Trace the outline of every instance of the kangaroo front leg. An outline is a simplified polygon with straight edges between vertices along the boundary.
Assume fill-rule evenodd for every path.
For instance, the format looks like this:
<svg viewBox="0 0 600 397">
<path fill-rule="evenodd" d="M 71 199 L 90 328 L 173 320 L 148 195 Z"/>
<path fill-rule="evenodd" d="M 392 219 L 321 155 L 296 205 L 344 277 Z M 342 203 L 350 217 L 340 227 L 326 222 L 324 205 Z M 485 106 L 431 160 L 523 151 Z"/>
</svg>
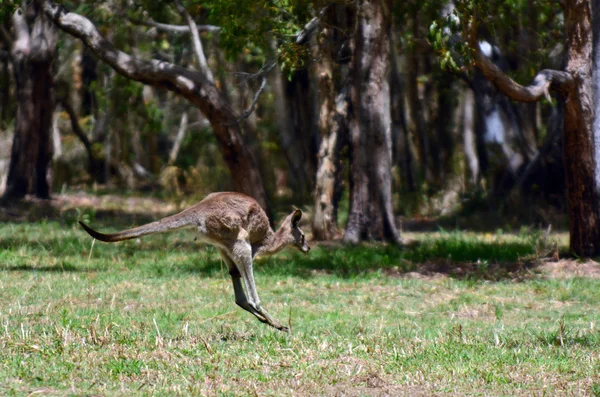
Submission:
<svg viewBox="0 0 600 397">
<path fill-rule="evenodd" d="M 280 330 L 287 332 L 289 329 L 282 325 L 260 306 L 260 300 L 256 288 L 253 273 L 252 254 L 252 250 L 249 242 L 242 240 L 238 240 L 234 245 L 232 252 L 233 256 L 232 258 L 237 266 L 245 283 L 246 289 L 248 295 L 249 303 L 258 314 L 265 318 L 268 324 Z"/>
<path fill-rule="evenodd" d="M 260 321 L 264 323 L 268 323 L 267 319 L 258 313 L 250 304 L 243 289 L 241 279 L 241 275 L 239 270 L 233 261 L 229 256 L 224 250 L 220 250 L 221 255 L 223 259 L 226 263 L 228 267 L 230 276 L 231 276 L 234 290 L 235 298 L 235 303 L 243 309 L 249 312 L 255 316 Z"/>
</svg>

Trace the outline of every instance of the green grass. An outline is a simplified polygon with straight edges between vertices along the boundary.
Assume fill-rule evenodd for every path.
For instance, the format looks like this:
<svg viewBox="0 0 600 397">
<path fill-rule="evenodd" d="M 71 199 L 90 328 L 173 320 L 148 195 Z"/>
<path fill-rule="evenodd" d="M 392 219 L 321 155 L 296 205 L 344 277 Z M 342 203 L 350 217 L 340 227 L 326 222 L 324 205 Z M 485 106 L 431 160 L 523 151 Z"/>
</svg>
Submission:
<svg viewBox="0 0 600 397">
<path fill-rule="evenodd" d="M 540 252 L 539 233 L 477 235 L 453 231 L 411 236 L 422 243 L 403 249 L 390 246 L 316 247 L 307 256 L 288 252 L 256 262 L 256 280 L 264 307 L 283 323 L 291 323 L 292 333 L 285 334 L 264 326 L 234 304 L 230 280 L 214 249 L 197 244 L 188 230 L 116 244 L 95 243 L 75 225 L 48 222 L 27 224 L 5 223 L 0 226 L 0 395 L 226 395 L 338 395 L 359 396 L 382 395 L 600 395 L 600 313 L 600 280 L 589 278 L 549 278 L 530 265 Z M 94 225 L 111 225 L 110 219 Z"/>
</svg>

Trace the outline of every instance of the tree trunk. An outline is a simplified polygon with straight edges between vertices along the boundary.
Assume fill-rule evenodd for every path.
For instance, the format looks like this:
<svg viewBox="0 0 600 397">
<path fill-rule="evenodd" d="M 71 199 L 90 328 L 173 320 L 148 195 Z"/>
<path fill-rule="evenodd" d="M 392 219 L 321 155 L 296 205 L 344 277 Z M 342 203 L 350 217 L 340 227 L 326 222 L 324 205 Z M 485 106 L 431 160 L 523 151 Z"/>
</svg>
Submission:
<svg viewBox="0 0 600 397">
<path fill-rule="evenodd" d="M 397 53 L 394 44 L 397 40 L 390 40 L 390 56 L 391 68 L 390 75 L 391 100 L 392 139 L 394 151 L 393 162 L 399 166 L 402 176 L 401 184 L 410 192 L 416 191 L 416 185 L 414 173 L 413 155 L 410 143 L 409 132 L 406 119 L 404 98 L 405 88 L 402 82 L 398 65 Z"/>
<path fill-rule="evenodd" d="M 316 136 L 317 126 L 315 122 L 315 96 L 308 70 L 297 70 L 289 81 L 286 75 L 281 74 L 285 110 L 285 114 L 281 121 L 285 123 L 280 132 L 282 149 L 289 163 L 292 182 L 299 190 L 297 194 L 301 196 L 307 196 L 313 191 L 316 162 L 317 143 Z"/>
<path fill-rule="evenodd" d="M 454 129 L 453 122 L 454 118 L 453 113 L 456 106 L 456 101 L 457 93 L 453 86 L 453 80 L 451 76 L 446 77 L 437 81 L 437 111 L 435 117 L 435 123 L 437 135 L 437 150 L 432 150 L 433 157 L 438 159 L 434 161 L 435 167 L 435 177 L 440 183 L 439 188 L 446 188 L 450 186 L 442 186 L 453 178 L 453 165 L 452 163 L 454 151 L 454 142 L 452 134 Z"/>
<path fill-rule="evenodd" d="M 566 70 L 574 77 L 574 87 L 565 103 L 564 138 L 564 151 L 567 181 L 567 194 L 569 206 L 570 232 L 570 247 L 573 252 L 585 256 L 600 255 L 600 130 L 592 127 L 598 125 L 594 120 L 594 92 L 590 79 L 592 75 L 592 18 L 590 1 L 568 0 L 565 9 L 565 35 L 567 43 L 567 54 L 568 58 Z"/>
<path fill-rule="evenodd" d="M 318 165 L 314 197 L 314 212 L 312 225 L 313 237 L 317 240 L 326 240 L 331 239 L 337 234 L 337 213 L 339 201 L 340 181 L 342 167 L 340 159 L 340 151 L 347 133 L 346 121 L 348 116 L 348 90 L 345 86 L 334 101 L 329 99 L 321 105 L 320 119 L 321 143 L 318 155 Z"/>
<path fill-rule="evenodd" d="M 84 47 L 82 51 L 81 60 L 81 74 L 82 82 L 80 92 L 80 96 L 82 97 L 81 108 L 81 114 L 84 115 L 97 114 L 97 106 L 98 106 L 95 94 L 92 87 L 98 78 L 97 67 L 97 61 L 91 52 L 87 47 Z"/>
<path fill-rule="evenodd" d="M 400 234 L 395 224 L 392 205 L 391 182 L 391 152 L 389 72 L 389 41 L 391 0 L 362 0 L 359 5 L 358 21 L 353 43 L 353 51 L 350 74 L 351 82 L 351 110 L 349 119 L 351 160 L 350 175 L 350 212 L 344 240 L 353 244 L 369 238 L 400 242 Z"/>
<path fill-rule="evenodd" d="M 432 170 L 430 164 L 431 160 L 430 147 L 430 143 L 424 115 L 424 110 L 419 95 L 419 84 L 418 80 L 419 70 L 419 59 L 415 45 L 407 51 L 406 67 L 407 77 L 406 92 L 412 132 L 416 140 L 420 167 L 419 177 L 420 181 L 432 179 Z M 418 9 L 415 9 L 412 20 L 412 31 L 415 41 L 419 34 L 419 18 Z"/>
<path fill-rule="evenodd" d="M 479 159 L 477 153 L 477 142 L 475 128 L 475 112 L 474 95 L 473 91 L 469 88 L 464 91 L 463 99 L 461 100 L 462 112 L 463 116 L 462 119 L 463 141 L 463 148 L 465 157 L 469 171 L 469 181 L 472 186 L 477 186 L 480 180 Z"/>
<path fill-rule="evenodd" d="M 9 60 L 8 56 L 4 57 L 0 57 L 1 66 L 0 79 L 0 87 L 1 91 L 0 96 L 0 129 L 4 129 L 8 120 L 8 116 L 10 113 L 10 108 L 12 100 L 10 93 L 11 92 L 10 87 L 11 82 L 9 70 Z"/>
<path fill-rule="evenodd" d="M 52 22 L 44 15 L 35 3 L 31 3 L 25 10 L 25 15 L 18 9 L 13 16 L 13 25 L 16 38 L 12 51 L 12 58 L 15 77 L 18 105 L 15 132 L 4 199 L 19 199 L 30 193 L 42 198 L 50 198 L 50 187 L 47 177 L 49 166 L 52 156 L 51 131 L 54 108 L 52 64 L 55 56 L 57 36 Z"/>
<path fill-rule="evenodd" d="M 335 237 L 338 231 L 337 224 L 337 214 L 341 188 L 341 176 L 342 166 L 340 156 L 340 152 L 347 134 L 347 127 L 346 123 L 348 112 L 349 92 L 348 81 L 341 83 L 343 66 L 334 64 L 335 48 L 339 47 L 340 38 L 335 29 L 344 29 L 343 21 L 339 21 L 338 14 L 345 15 L 346 9 L 332 7 L 326 15 L 326 22 L 317 37 L 317 45 L 313 45 L 315 60 L 314 65 L 317 78 L 319 97 L 319 114 L 318 125 L 320 137 L 320 145 L 317 157 L 317 166 L 314 195 L 314 212 L 312 222 L 313 238 L 317 240 L 329 240 Z M 340 94 L 335 96 L 338 89 Z"/>
</svg>

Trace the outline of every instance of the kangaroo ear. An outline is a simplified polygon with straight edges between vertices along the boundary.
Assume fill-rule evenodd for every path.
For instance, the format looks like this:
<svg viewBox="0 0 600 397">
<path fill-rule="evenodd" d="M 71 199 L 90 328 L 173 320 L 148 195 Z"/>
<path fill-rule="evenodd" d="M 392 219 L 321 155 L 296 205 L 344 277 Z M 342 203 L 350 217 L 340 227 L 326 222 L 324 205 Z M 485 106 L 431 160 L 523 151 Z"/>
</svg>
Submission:
<svg viewBox="0 0 600 397">
<path fill-rule="evenodd" d="M 298 209 L 297 209 L 293 212 L 291 220 L 292 226 L 292 227 L 296 228 L 302 216 L 302 211 Z"/>
</svg>

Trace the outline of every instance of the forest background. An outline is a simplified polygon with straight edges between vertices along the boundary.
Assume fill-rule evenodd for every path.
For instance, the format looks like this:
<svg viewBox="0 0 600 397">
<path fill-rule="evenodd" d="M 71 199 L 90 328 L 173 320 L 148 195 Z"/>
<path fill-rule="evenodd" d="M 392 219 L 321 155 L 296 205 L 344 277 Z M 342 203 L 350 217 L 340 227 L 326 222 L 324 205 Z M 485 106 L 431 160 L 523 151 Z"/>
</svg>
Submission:
<svg viewBox="0 0 600 397">
<path fill-rule="evenodd" d="M 398 217 L 409 225 L 412 219 L 462 214 L 452 222 L 478 211 L 491 227 L 518 228 L 523 224 L 571 226 L 571 249 L 578 254 L 597 254 L 600 248 L 594 227 L 597 215 L 593 115 L 591 75 L 570 67 L 583 56 L 589 72 L 592 68 L 592 16 L 589 2 L 500 1 L 352 2 L 261 1 L 252 3 L 218 0 L 178 2 L 111 1 L 54 3 L 48 2 L 3 2 L 0 52 L 0 122 L 2 130 L 2 186 L 5 200 L 33 195 L 47 199 L 53 193 L 88 186 L 97 192 L 142 191 L 169 198 L 201 198 L 212 191 L 235 190 L 253 195 L 271 215 L 293 204 L 308 211 L 314 239 L 342 238 L 350 242 L 375 239 L 401 242 Z M 564 98 L 576 97 L 577 110 L 570 110 Z M 516 91 L 509 88 L 516 81 L 533 83 Z M 574 31 L 583 29 L 585 40 L 574 40 Z"/>
</svg>

